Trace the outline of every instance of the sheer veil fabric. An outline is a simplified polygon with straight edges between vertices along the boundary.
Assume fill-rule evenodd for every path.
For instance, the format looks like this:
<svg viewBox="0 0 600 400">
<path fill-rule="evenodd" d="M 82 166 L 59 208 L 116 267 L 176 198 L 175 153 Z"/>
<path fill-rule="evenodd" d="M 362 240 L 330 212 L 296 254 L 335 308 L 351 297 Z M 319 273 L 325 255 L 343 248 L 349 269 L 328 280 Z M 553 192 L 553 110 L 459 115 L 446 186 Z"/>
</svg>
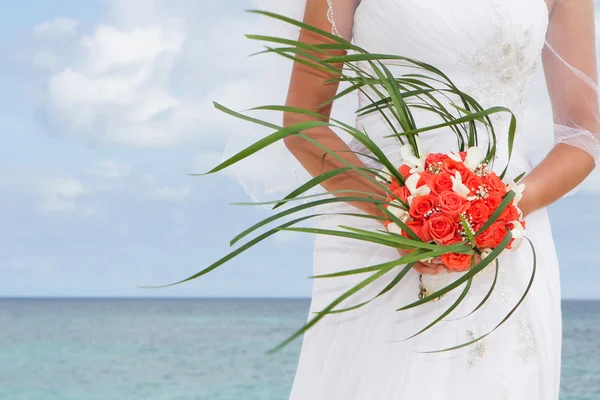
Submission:
<svg viewBox="0 0 600 400">
<path fill-rule="evenodd" d="M 559 268 L 546 210 L 540 210 L 527 217 L 527 234 L 536 247 L 538 271 L 529 296 L 508 322 L 481 341 L 469 347 L 446 353 L 428 354 L 424 352 L 458 345 L 491 331 L 519 299 L 529 281 L 533 255 L 525 247 L 502 255 L 496 290 L 481 309 L 469 315 L 487 293 L 495 275 L 489 268 L 476 277 L 465 301 L 444 321 L 420 336 L 405 340 L 435 319 L 454 302 L 459 293 L 451 293 L 436 302 L 402 312 L 394 310 L 417 299 L 419 274 L 412 270 L 399 287 L 356 311 L 328 316 L 305 334 L 290 400 L 412 400 L 425 397 L 446 400 L 558 400 L 561 350 L 561 321 Z M 599 160 L 600 118 L 594 25 L 587 17 L 578 24 L 570 19 L 593 12 L 592 0 L 557 0 L 551 14 L 545 0 L 327 0 L 332 31 L 371 52 L 404 55 L 436 66 L 485 107 L 501 105 L 510 108 L 521 123 L 517 128 L 515 149 L 508 170 L 507 179 L 532 170 L 534 161 L 529 153 L 541 143 L 570 145 Z M 378 264 L 398 258 L 394 249 L 327 236 L 316 236 L 313 262 L 315 276 Z M 391 129 L 378 113 L 355 118 L 355 125 L 367 131 L 391 161 L 400 164 L 399 144 L 387 136 Z M 314 281 L 310 313 L 321 310 L 359 280 L 356 276 Z M 302 0 L 255 0 L 256 7 L 302 20 L 306 2 Z M 451 130 L 423 133 L 420 145 L 428 152 L 456 150 L 456 142 Z M 318 228 L 334 229 L 343 224 L 369 230 L 380 229 L 375 221 L 330 214 L 317 220 Z M 339 307 L 351 306 L 371 299 L 393 279 L 395 270 Z M 539 111 L 537 97 L 530 108 L 527 99 L 532 97 L 534 77 L 542 73 L 546 80 L 541 90 L 551 107 L 551 115 Z M 293 189 L 295 182 L 287 172 L 279 182 L 265 182 L 254 195 L 258 200 L 265 197 L 265 187 L 272 196 L 279 187 Z M 357 210 L 349 204 L 337 203 L 321 207 L 319 213 L 351 213 Z M 437 121 L 430 113 L 414 110 L 416 124 L 430 125 Z M 507 159 L 507 136 L 499 136 L 499 166 Z M 508 116 L 499 114 L 493 121 L 500 133 L 509 125 Z M 278 26 L 279 33 L 295 37 L 299 32 L 292 27 Z M 367 105 L 371 100 L 362 92 L 356 99 L 358 106 Z M 393 65 L 393 73 L 411 72 L 407 65 Z M 271 156 L 291 159 L 283 146 Z M 352 150 L 366 152 L 358 143 L 347 141 Z M 298 179 L 307 177 L 292 164 Z"/>
</svg>

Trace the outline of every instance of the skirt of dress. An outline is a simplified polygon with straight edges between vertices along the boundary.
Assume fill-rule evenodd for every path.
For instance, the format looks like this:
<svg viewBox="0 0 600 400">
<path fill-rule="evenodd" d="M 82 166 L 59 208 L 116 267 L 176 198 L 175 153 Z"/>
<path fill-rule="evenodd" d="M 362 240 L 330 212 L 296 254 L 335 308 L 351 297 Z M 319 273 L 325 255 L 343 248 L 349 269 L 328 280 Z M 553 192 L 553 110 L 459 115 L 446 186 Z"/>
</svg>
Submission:
<svg viewBox="0 0 600 400">
<path fill-rule="evenodd" d="M 525 240 L 519 249 L 504 252 L 499 259 L 499 270 L 496 287 L 484 306 L 472 313 L 486 295 L 494 280 L 495 269 L 492 264 L 474 279 L 469 293 L 460 306 L 437 325 L 418 336 L 408 339 L 437 318 L 452 305 L 464 287 L 459 287 L 439 300 L 405 311 L 395 310 L 417 300 L 419 288 L 419 274 L 412 269 L 399 285 L 361 308 L 344 313 L 328 315 L 305 334 L 290 400 L 415 400 L 424 398 L 442 400 L 557 400 L 559 391 L 561 348 L 561 328 L 560 289 L 558 263 L 546 210 L 540 210 L 527 217 L 527 236 L 533 242 L 537 256 L 537 272 L 528 296 L 507 321 L 499 329 L 493 330 L 518 303 L 530 281 L 533 263 L 533 252 Z M 399 257 L 395 249 L 344 238 L 317 236 L 314 253 L 314 274 L 318 275 L 379 264 Z M 340 278 L 318 279 L 314 281 L 309 319 L 354 285 L 367 278 L 366 274 Z M 338 229 L 342 225 L 374 230 L 383 228 L 378 222 L 368 219 L 334 215 L 320 217 L 316 226 L 325 229 Z M 376 297 L 403 267 L 399 266 L 343 303 L 339 307 L 351 306 Z M 318 211 L 331 213 L 358 212 L 356 208 L 346 203 L 325 205 Z M 480 341 L 464 348 L 441 353 L 426 353 L 462 344 L 490 332 L 494 331 Z"/>
</svg>

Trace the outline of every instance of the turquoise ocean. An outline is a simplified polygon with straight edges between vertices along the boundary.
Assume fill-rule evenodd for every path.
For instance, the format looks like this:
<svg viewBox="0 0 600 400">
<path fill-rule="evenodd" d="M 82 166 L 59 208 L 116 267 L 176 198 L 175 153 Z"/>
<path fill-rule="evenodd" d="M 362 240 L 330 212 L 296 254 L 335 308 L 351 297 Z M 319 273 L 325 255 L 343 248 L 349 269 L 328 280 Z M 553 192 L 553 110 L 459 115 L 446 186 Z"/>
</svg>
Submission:
<svg viewBox="0 0 600 400">
<path fill-rule="evenodd" d="M 266 355 L 265 351 L 299 327 L 306 320 L 309 301 L 305 299 L 152 299 L 0 299 L 0 400 L 286 400 L 292 383 L 299 352 L 299 340 L 276 355 Z M 600 400 L 600 302 L 586 301 L 565 301 L 563 305 L 564 335 L 561 400 Z"/>
</svg>

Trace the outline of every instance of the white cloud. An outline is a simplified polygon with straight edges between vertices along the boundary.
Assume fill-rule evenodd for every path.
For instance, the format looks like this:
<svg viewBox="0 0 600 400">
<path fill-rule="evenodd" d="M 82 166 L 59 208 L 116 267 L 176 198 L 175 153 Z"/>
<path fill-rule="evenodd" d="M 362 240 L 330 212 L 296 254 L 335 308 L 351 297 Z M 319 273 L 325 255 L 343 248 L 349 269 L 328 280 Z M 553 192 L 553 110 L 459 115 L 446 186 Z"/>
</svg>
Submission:
<svg viewBox="0 0 600 400">
<path fill-rule="evenodd" d="M 248 55 L 262 49 L 261 45 L 244 37 L 244 33 L 265 33 L 265 18 L 255 19 L 242 11 L 248 6 L 239 1 L 226 8 L 219 5 L 203 4 L 180 0 L 133 0 L 127 2 L 111 1 L 110 18 L 95 26 L 84 35 L 75 37 L 75 45 L 56 53 L 61 63 L 53 62 L 49 54 L 39 53 L 37 64 L 54 66 L 48 76 L 45 102 L 47 119 L 54 131 L 96 144 L 135 147 L 160 147 L 199 144 L 201 154 L 194 162 L 194 172 L 201 172 L 216 161 L 220 154 L 229 155 L 270 133 L 251 124 L 234 118 L 214 109 L 213 100 L 237 111 L 264 104 L 282 104 L 285 99 L 290 63 L 278 57 L 262 56 L 249 59 Z M 267 187 L 286 181 L 290 170 L 279 163 L 277 168 L 267 164 L 254 171 L 245 167 L 261 164 L 253 160 L 227 173 L 238 175 L 243 172 L 245 181 L 268 181 Z M 263 112 L 256 116 L 280 122 L 281 116 Z"/>
<path fill-rule="evenodd" d="M 80 23 L 79 21 L 71 18 L 60 17 L 50 21 L 45 22 L 39 25 L 34 28 L 34 32 L 35 34 L 47 37 L 55 37 L 65 35 L 75 35 L 78 27 Z"/>
<path fill-rule="evenodd" d="M 107 161 L 102 161 L 94 168 L 93 173 L 95 175 L 102 178 L 119 178 L 127 176 L 131 173 L 131 165 L 121 164 L 111 160 L 105 160 Z"/>
<path fill-rule="evenodd" d="M 57 56 L 53 52 L 43 50 L 39 50 L 34 53 L 33 58 L 33 64 L 37 67 L 47 69 L 51 69 L 55 68 L 59 60 Z"/>
<path fill-rule="evenodd" d="M 212 100 L 219 100 L 234 108 L 259 104 L 257 94 L 261 94 L 268 85 L 262 85 L 272 76 L 255 67 L 249 67 L 243 63 L 254 49 L 249 48 L 250 41 L 242 36 L 252 25 L 247 18 L 225 14 L 221 6 L 217 19 L 199 5 L 192 5 L 188 2 L 159 0 L 141 0 L 126 3 L 111 2 L 112 20 L 99 24 L 84 36 L 77 37 L 77 51 L 73 52 L 66 46 L 58 56 L 42 48 L 34 56 L 34 64 L 52 68 L 57 65 L 56 58 L 60 56 L 61 66 L 47 77 L 46 103 L 48 119 L 60 132 L 96 143 L 135 147 L 154 147 L 175 146 L 190 142 L 223 143 L 235 124 L 232 119 L 214 110 Z"/>
<path fill-rule="evenodd" d="M 187 186 L 180 187 L 164 187 L 155 191 L 154 198 L 158 200 L 169 201 L 180 201 L 184 200 L 190 196 L 191 192 L 191 188 Z"/>
<path fill-rule="evenodd" d="M 76 60 L 49 78 L 48 85 L 48 99 L 52 121 L 70 129 L 70 134 L 85 134 L 94 141 L 135 147 L 144 146 L 163 146 L 176 144 L 188 134 L 182 126 L 197 118 L 193 105 L 183 103 L 175 97 L 169 87 L 169 81 L 173 72 L 174 61 L 181 49 L 184 39 L 183 33 L 158 26 L 152 26 L 125 31 L 115 27 L 101 25 L 97 27 L 91 35 L 81 38 L 79 42 L 83 55 L 81 60 Z"/>
<path fill-rule="evenodd" d="M 42 198 L 41 211 L 54 212 L 69 211 L 75 208 L 79 199 L 83 196 L 88 193 L 88 189 L 80 182 L 72 178 L 61 178 L 57 179 L 46 179 L 41 182 L 40 189 L 40 193 Z"/>
</svg>

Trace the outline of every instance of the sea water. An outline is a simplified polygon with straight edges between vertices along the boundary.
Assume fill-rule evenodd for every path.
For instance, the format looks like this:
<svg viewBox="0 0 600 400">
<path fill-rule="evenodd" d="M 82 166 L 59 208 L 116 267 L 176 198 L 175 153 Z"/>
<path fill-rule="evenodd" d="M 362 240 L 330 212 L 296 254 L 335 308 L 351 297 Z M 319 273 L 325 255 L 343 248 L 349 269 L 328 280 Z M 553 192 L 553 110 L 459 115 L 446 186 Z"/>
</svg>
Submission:
<svg viewBox="0 0 600 400">
<path fill-rule="evenodd" d="M 0 400 L 136 400 L 286 400 L 292 383 L 299 352 L 299 340 L 275 355 L 265 355 L 266 351 L 300 327 L 306 320 L 309 303 L 307 299 L 218 299 L 126 299 L 6 299 L 0 301 Z M 567 301 L 563 303 L 564 335 L 561 400 L 600 400 L 600 302 Z"/>
</svg>

